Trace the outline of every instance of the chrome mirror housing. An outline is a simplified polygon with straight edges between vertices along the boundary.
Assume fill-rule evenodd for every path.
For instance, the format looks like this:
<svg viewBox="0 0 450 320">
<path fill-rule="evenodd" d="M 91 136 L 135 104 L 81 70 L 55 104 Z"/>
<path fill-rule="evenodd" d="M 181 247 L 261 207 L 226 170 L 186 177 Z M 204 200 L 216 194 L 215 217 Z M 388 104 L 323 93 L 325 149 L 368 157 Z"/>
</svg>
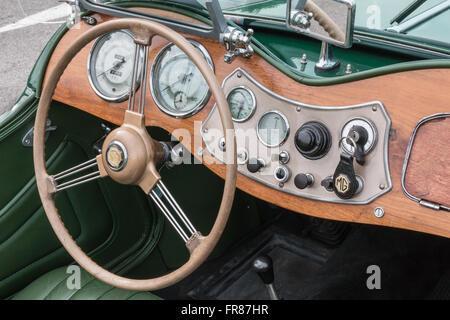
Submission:
<svg viewBox="0 0 450 320">
<path fill-rule="evenodd" d="M 356 5 L 354 0 L 287 0 L 286 24 L 288 29 L 337 46 L 347 48 L 352 46 L 355 12 Z"/>
</svg>

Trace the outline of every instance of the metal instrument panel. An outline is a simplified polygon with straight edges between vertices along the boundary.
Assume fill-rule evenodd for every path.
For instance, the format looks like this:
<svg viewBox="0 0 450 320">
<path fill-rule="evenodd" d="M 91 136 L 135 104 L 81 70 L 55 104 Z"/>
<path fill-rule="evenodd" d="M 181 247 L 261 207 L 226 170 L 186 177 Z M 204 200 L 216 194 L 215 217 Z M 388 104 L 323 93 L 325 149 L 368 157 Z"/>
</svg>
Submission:
<svg viewBox="0 0 450 320">
<path fill-rule="evenodd" d="M 236 87 L 243 86 L 250 89 L 256 98 L 256 109 L 252 117 L 244 122 L 234 122 L 237 143 L 238 165 L 238 172 L 254 180 L 278 190 L 301 197 L 328 202 L 352 204 L 367 204 L 392 189 L 388 160 L 388 141 L 391 121 L 382 103 L 378 101 L 370 102 L 359 105 L 336 107 L 313 106 L 290 100 L 280 96 L 264 87 L 239 67 L 224 79 L 223 87 L 226 96 Z M 343 149 L 338 146 L 345 125 L 352 119 L 367 119 L 376 129 L 375 143 L 367 155 L 365 165 L 361 166 L 354 161 L 355 174 L 363 181 L 363 189 L 350 200 L 341 200 L 334 192 L 326 190 L 321 184 L 322 179 L 332 176 L 340 160 L 340 154 Z M 325 156 L 317 160 L 308 160 L 297 151 L 294 141 L 295 133 L 300 126 L 309 121 L 318 121 L 324 124 L 329 130 L 331 134 L 331 148 Z M 282 146 L 272 148 L 265 146 L 257 137 L 257 124 L 262 115 L 271 110 L 280 111 L 288 120 L 291 132 Z M 224 136 L 218 111 L 215 106 L 201 127 L 201 135 L 209 152 L 219 161 L 223 163 L 223 150 Z M 278 159 L 278 154 L 283 151 L 287 151 L 290 156 L 289 162 L 284 165 L 291 173 L 290 179 L 281 184 L 274 176 L 275 169 L 281 165 Z M 314 177 L 314 184 L 304 189 L 298 189 L 294 183 L 294 176 L 301 173 L 310 174 Z M 247 170 L 246 162 L 251 158 L 262 159 L 266 166 L 255 174 Z"/>
</svg>

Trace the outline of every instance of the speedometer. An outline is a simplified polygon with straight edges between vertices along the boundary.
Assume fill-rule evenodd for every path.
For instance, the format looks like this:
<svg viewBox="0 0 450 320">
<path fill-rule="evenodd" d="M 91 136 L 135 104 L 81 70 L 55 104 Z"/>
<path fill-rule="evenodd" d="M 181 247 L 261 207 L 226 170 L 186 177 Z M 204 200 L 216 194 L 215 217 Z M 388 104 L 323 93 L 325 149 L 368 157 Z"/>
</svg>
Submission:
<svg viewBox="0 0 450 320">
<path fill-rule="evenodd" d="M 209 86 L 200 71 L 188 56 L 174 44 L 170 43 L 159 52 L 152 67 L 150 81 L 150 87 L 152 95 L 158 107 L 164 112 L 175 117 L 182 118 L 190 116 L 201 110 L 207 102 L 210 96 Z M 189 40 L 202 54 L 205 59 L 213 70 L 213 63 L 206 49 L 200 44 L 192 40 Z"/>
<path fill-rule="evenodd" d="M 132 71 L 134 62 L 135 44 L 132 36 L 130 32 L 126 30 L 120 30 L 99 37 L 92 46 L 88 60 L 88 75 L 91 86 L 97 95 L 99 95 L 102 99 L 113 102 L 125 101 L 128 97 L 131 85 Z M 139 59 L 143 59 L 143 49 L 139 53 Z M 141 67 L 138 71 L 138 75 L 141 73 Z M 136 88 L 140 85 L 137 82 Z"/>
</svg>

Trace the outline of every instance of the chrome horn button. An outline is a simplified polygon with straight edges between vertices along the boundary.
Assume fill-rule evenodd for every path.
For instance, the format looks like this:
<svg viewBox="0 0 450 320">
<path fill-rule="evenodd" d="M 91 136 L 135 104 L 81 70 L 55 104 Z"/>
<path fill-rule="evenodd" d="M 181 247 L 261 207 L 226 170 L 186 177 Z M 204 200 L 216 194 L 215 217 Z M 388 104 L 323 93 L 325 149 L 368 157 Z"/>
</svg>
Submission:
<svg viewBox="0 0 450 320">
<path fill-rule="evenodd" d="M 128 160 L 128 156 L 127 151 L 124 145 L 120 142 L 115 140 L 115 141 L 110 142 L 107 148 L 105 153 L 106 157 L 106 164 L 107 162 L 109 168 L 114 171 L 120 171 L 125 168 L 126 165 Z"/>
</svg>

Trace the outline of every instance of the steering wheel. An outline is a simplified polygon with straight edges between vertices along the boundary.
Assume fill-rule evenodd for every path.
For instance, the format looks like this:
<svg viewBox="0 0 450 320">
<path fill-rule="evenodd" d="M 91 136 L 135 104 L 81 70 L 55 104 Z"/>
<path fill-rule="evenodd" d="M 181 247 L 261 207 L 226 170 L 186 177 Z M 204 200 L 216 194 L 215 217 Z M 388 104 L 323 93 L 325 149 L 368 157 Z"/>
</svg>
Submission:
<svg viewBox="0 0 450 320">
<path fill-rule="evenodd" d="M 221 87 L 212 70 L 200 53 L 180 34 L 158 23 L 140 19 L 117 19 L 97 25 L 81 35 L 66 49 L 49 75 L 39 103 L 35 120 L 33 156 L 37 186 L 42 203 L 49 221 L 60 242 L 77 263 L 95 277 L 113 286 L 131 290 L 155 290 L 167 287 L 181 280 L 190 274 L 202 264 L 213 250 L 221 236 L 227 222 L 234 198 L 237 171 L 236 146 L 233 123 L 227 102 Z M 175 44 L 195 63 L 209 86 L 219 111 L 227 145 L 225 157 L 226 175 L 222 201 L 214 224 L 208 236 L 203 236 L 193 225 L 164 184 L 156 168 L 163 159 L 163 146 L 149 135 L 145 127 L 144 107 L 146 87 L 145 83 L 141 87 L 138 112 L 134 111 L 134 101 L 135 89 L 133 84 L 130 93 L 130 101 L 121 126 L 114 130 L 106 137 L 101 154 L 94 158 L 57 174 L 51 175 L 47 173 L 45 162 L 45 126 L 53 94 L 59 79 L 70 62 L 81 49 L 101 35 L 126 28 L 132 31 L 136 45 L 136 53 L 141 48 L 145 48 L 144 71 L 145 78 L 148 70 L 148 52 L 152 39 L 156 34 Z M 168 274 L 156 278 L 139 280 L 122 277 L 107 271 L 88 257 L 72 238 L 58 213 L 53 196 L 58 192 L 107 176 L 122 184 L 136 185 L 149 195 L 184 241 L 191 255 L 184 265 Z M 98 166 L 98 170 L 67 181 L 71 176 L 87 170 L 91 170 Z M 134 70 L 138 70 L 139 59 L 135 58 Z M 137 72 L 133 72 L 132 83 L 136 83 Z M 172 211 L 179 217 L 177 222 Z"/>
</svg>

